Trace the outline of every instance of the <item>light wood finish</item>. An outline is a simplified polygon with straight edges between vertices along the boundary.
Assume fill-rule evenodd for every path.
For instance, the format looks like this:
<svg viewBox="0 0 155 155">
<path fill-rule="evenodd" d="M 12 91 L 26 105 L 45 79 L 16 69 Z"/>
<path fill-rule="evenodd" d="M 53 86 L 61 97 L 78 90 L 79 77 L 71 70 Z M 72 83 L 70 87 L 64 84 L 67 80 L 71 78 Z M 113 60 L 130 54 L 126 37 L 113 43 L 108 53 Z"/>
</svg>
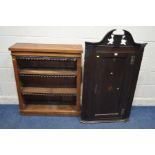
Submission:
<svg viewBox="0 0 155 155">
<path fill-rule="evenodd" d="M 81 54 L 80 53 L 76 53 L 72 54 L 71 52 L 71 54 L 67 53 L 68 54 L 64 53 L 54 53 L 56 52 L 50 53 L 45 53 L 39 52 L 35 53 L 37 52 L 33 53 L 31 52 L 27 52 L 21 51 L 23 52 L 19 51 L 16 51 L 18 52 L 14 51 L 10 54 L 12 54 L 12 56 L 31 56 L 29 55 L 34 56 L 45 56 L 60 57 L 72 57 L 70 58 L 74 57 L 78 57 L 81 58 Z"/>
<path fill-rule="evenodd" d="M 81 59 L 77 59 L 77 73 L 79 76 L 78 75 L 76 80 L 77 86 L 77 94 L 81 94 L 81 85 L 78 83 L 81 83 L 81 70 L 82 72 L 81 67 Z M 78 95 L 77 98 L 76 103 L 77 101 L 76 105 L 77 103 L 77 109 L 80 110 L 80 95 Z"/>
<path fill-rule="evenodd" d="M 71 75 L 76 76 L 77 74 L 77 72 L 76 71 L 66 70 L 41 70 L 27 69 L 23 69 L 18 72 L 21 74 L 32 74 L 36 75 L 34 74 L 45 75 Z"/>
<path fill-rule="evenodd" d="M 70 115 L 72 116 L 80 114 L 80 99 L 81 77 L 81 65 L 82 45 L 77 45 L 43 44 L 37 44 L 21 43 L 17 43 L 9 48 L 11 52 L 14 68 L 15 75 L 18 94 L 19 100 L 19 106 L 21 114 L 32 115 Z M 44 70 L 41 65 L 44 63 L 40 63 L 36 69 L 32 67 L 27 65 L 31 59 L 26 61 L 24 66 L 18 66 L 22 64 L 19 64 L 17 58 L 24 56 L 35 56 L 48 57 L 65 58 L 76 58 L 76 60 L 73 65 L 77 66 L 72 68 L 74 69 L 68 70 L 64 60 L 63 69 L 59 68 L 55 70 L 50 68 Z M 47 78 L 42 78 L 40 83 L 38 79 L 35 79 L 35 83 L 38 83 L 39 87 L 26 87 L 24 81 L 21 77 L 21 75 L 29 75 L 24 77 L 30 85 L 34 82 L 33 76 L 30 78 L 26 78 L 30 75 L 53 75 L 55 76 L 54 80 L 57 80 L 61 78 L 61 82 L 57 82 L 56 88 L 44 88 L 43 84 L 45 79 L 47 84 Z M 50 105 L 49 95 L 52 96 L 58 95 L 58 99 L 60 97 L 63 102 L 67 102 L 64 98 L 72 96 L 76 96 L 76 100 L 74 105 L 70 105 L 67 103 L 64 105 Z M 73 88 L 67 81 L 63 79 L 66 76 L 75 76 L 76 80 Z M 39 99 L 37 98 L 39 102 L 37 102 L 33 94 L 43 96 Z M 61 88 L 61 83 L 64 81 L 67 88 Z M 45 102 L 40 102 L 40 99 L 42 100 L 46 99 Z M 39 62 L 35 61 L 36 65 Z M 62 60 L 61 62 L 61 68 L 62 66 Z M 21 58 L 20 62 L 23 60 Z M 45 63 L 48 63 L 47 60 Z M 49 61 L 53 61 L 52 59 Z M 67 61 L 71 61 L 70 59 Z M 44 60 L 39 61 L 45 61 Z"/>
<path fill-rule="evenodd" d="M 27 51 L 34 52 L 54 52 L 59 53 L 57 52 L 64 53 L 82 53 L 82 46 L 80 45 L 72 45 L 56 44 L 40 44 L 24 43 L 16 43 L 16 44 L 10 47 L 9 50 L 13 51 L 11 52 L 16 51 L 24 51 L 29 52 Z"/>
<path fill-rule="evenodd" d="M 76 94 L 77 93 L 77 89 L 75 88 L 40 88 L 36 87 L 38 88 L 34 87 L 24 87 L 26 88 L 22 88 L 22 93 L 25 94 L 41 93 L 50 94 Z"/>
<path fill-rule="evenodd" d="M 22 113 L 20 114 L 37 115 L 74 115 L 72 116 L 76 115 L 79 115 L 80 113 L 80 111 L 77 111 L 77 110 L 76 106 L 66 105 L 43 105 L 29 104 L 31 105 L 27 105 L 25 109 L 20 111 Z"/>
<path fill-rule="evenodd" d="M 24 109 L 25 107 L 25 103 L 23 97 L 21 93 L 20 86 L 19 73 L 17 68 L 18 68 L 17 66 L 17 62 L 16 57 L 13 56 L 12 59 L 14 69 L 14 73 L 16 82 L 16 86 L 18 95 L 19 102 L 20 104 L 19 105 L 20 109 Z"/>
</svg>

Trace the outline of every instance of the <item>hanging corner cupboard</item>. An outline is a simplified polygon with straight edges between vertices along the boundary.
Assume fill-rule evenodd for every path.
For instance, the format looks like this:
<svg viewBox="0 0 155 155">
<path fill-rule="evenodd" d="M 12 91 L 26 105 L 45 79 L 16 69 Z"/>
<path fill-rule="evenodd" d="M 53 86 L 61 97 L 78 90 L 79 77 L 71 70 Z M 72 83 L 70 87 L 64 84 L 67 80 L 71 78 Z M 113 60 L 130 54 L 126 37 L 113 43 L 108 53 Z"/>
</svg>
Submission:
<svg viewBox="0 0 155 155">
<path fill-rule="evenodd" d="M 114 32 L 116 30 L 113 30 L 108 33 L 101 42 L 96 43 L 86 42 L 85 47 L 84 73 L 83 87 L 82 110 L 82 114 L 81 116 L 82 122 L 102 122 L 119 121 L 128 120 L 131 109 L 133 99 L 137 81 L 144 49 L 147 44 L 141 44 L 135 43 L 132 36 L 129 32 L 125 30 L 123 35 L 115 35 Z"/>
<path fill-rule="evenodd" d="M 21 114 L 38 115 L 80 115 L 80 98 L 81 76 L 81 62 L 82 46 L 80 45 L 42 44 L 17 43 L 9 48 L 10 52 L 11 51 L 13 63 L 16 82 L 19 101 L 19 106 Z"/>
</svg>

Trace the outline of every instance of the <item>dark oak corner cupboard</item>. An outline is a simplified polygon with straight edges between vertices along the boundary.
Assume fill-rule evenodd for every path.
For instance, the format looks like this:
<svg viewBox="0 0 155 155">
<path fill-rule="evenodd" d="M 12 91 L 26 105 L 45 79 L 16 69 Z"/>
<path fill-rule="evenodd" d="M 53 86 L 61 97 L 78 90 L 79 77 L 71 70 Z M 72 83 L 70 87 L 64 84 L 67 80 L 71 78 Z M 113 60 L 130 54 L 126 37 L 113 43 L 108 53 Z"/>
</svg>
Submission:
<svg viewBox="0 0 155 155">
<path fill-rule="evenodd" d="M 19 105 L 21 114 L 26 114 L 37 115 L 35 114 L 44 115 L 80 115 L 80 98 L 81 76 L 81 62 L 82 46 L 80 45 L 42 44 L 17 43 L 9 48 L 10 52 L 11 51 L 14 69 L 16 81 L 19 100 Z"/>
<path fill-rule="evenodd" d="M 114 32 L 116 30 L 113 30 L 108 33 L 101 42 L 95 43 L 86 42 L 85 49 L 84 75 L 83 88 L 82 111 L 81 118 L 83 122 L 96 122 L 128 120 L 131 108 L 135 90 L 142 58 L 143 54 L 144 48 L 146 44 L 141 44 L 135 43 L 132 36 L 129 32 L 125 30 L 123 35 L 115 35 Z"/>
</svg>

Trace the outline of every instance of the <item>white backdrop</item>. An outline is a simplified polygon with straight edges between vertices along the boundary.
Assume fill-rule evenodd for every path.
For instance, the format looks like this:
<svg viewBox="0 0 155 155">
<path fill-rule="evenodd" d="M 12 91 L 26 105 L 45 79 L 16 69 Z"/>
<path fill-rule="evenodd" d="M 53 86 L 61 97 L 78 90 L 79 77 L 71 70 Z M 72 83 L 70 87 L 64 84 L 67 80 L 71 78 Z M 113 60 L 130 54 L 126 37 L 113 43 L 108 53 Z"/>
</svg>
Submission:
<svg viewBox="0 0 155 155">
<path fill-rule="evenodd" d="M 148 44 L 145 50 L 141 68 L 139 76 L 138 83 L 134 99 L 134 105 L 155 105 L 155 47 L 155 27 L 95 27 L 65 27 L 14 27 L 0 27 L 0 104 L 17 104 L 18 102 L 16 90 L 15 80 L 13 72 L 13 68 L 10 53 L 8 50 L 8 47 L 17 42 L 38 43 L 56 43 L 60 44 L 62 43 L 71 44 L 73 43 L 78 44 L 82 44 L 84 49 L 84 41 L 92 41 L 96 42 L 100 41 L 109 30 L 117 28 L 118 29 L 125 29 L 131 32 L 136 42 L 147 42 Z"/>
</svg>

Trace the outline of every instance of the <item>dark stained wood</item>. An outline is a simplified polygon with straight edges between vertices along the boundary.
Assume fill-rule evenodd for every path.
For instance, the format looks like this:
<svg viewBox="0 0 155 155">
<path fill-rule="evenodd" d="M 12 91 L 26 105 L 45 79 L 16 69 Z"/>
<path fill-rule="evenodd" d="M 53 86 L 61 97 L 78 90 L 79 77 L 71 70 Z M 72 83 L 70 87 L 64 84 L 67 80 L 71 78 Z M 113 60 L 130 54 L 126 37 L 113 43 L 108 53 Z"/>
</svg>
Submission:
<svg viewBox="0 0 155 155">
<path fill-rule="evenodd" d="M 40 44 L 24 43 L 16 43 L 16 44 L 10 47 L 9 50 L 13 52 L 15 51 L 16 52 L 18 51 L 23 52 L 21 51 L 28 52 L 43 52 L 47 53 L 48 52 L 63 53 L 82 53 L 82 46 L 80 45 L 74 45 L 58 44 Z"/>
<path fill-rule="evenodd" d="M 121 89 L 123 77 L 124 76 L 123 73 L 125 69 L 125 65 L 126 57 L 124 58 L 113 58 L 101 57 L 96 60 L 96 69 L 94 74 L 96 83 L 95 86 L 95 104 L 96 104 L 94 108 L 95 114 L 95 116 L 97 116 L 105 114 L 114 114 L 112 113 L 119 115 L 118 107 L 120 106 L 119 104 L 120 101 Z"/>
<path fill-rule="evenodd" d="M 124 30 L 124 35 L 113 35 L 114 39 L 112 43 L 109 44 L 109 40 L 112 36 L 114 29 L 105 36 L 101 42 L 95 43 L 86 43 L 84 71 L 83 93 L 82 104 L 82 113 L 81 118 L 83 122 L 95 122 L 125 120 L 129 118 L 136 85 L 144 48 L 146 44 L 141 44 L 135 43 L 130 33 Z M 123 39 L 125 40 L 125 44 L 121 44 Z"/>
<path fill-rule="evenodd" d="M 80 99 L 81 77 L 81 63 L 82 45 L 76 45 L 42 44 L 17 43 L 9 48 L 11 51 L 13 61 L 16 80 L 17 88 L 19 99 L 19 105 L 21 114 L 34 115 L 71 115 L 71 116 L 80 114 Z"/>
</svg>

